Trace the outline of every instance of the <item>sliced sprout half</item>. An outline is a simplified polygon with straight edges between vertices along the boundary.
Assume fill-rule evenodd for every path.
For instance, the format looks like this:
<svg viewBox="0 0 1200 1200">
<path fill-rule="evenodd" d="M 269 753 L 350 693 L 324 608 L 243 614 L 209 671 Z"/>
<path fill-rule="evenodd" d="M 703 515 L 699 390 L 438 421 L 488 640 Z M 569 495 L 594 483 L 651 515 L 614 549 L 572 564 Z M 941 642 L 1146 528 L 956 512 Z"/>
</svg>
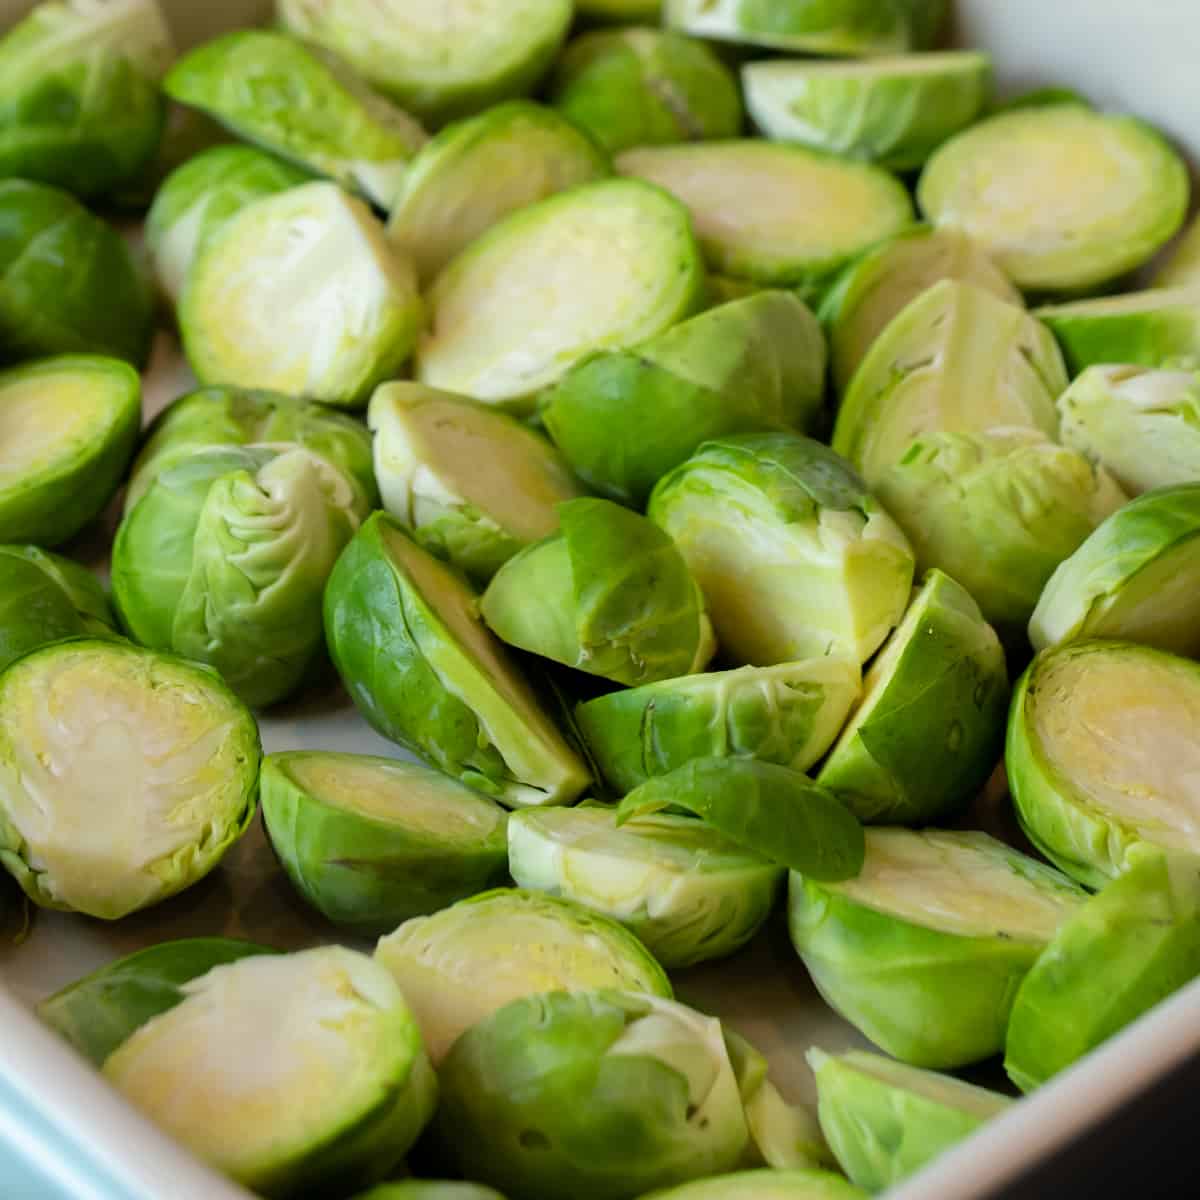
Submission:
<svg viewBox="0 0 1200 1200">
<path fill-rule="evenodd" d="M 649 1194 L 644 1200 L 865 1200 L 866 1194 L 839 1175 L 830 1171 L 806 1169 L 760 1169 L 737 1172 Z"/>
<path fill-rule="evenodd" d="M 1196 217 L 1185 235 L 1174 249 L 1166 265 L 1154 278 L 1154 286 L 1164 288 L 1174 288 L 1184 286 L 1200 286 L 1200 217 Z"/>
</svg>

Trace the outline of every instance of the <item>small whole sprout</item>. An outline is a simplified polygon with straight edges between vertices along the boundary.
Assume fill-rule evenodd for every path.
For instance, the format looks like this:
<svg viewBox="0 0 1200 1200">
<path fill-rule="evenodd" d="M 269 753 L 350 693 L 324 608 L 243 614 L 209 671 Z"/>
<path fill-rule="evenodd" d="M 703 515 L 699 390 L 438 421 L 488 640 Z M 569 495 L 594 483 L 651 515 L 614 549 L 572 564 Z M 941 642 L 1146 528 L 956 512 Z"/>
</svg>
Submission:
<svg viewBox="0 0 1200 1200">
<path fill-rule="evenodd" d="M 1200 218 L 1196 218 L 1173 252 L 1166 265 L 1154 278 L 1154 286 L 1162 288 L 1173 288 L 1185 286 L 1200 286 Z"/>
<path fill-rule="evenodd" d="M 644 1200 L 865 1200 L 866 1194 L 839 1175 L 830 1171 L 810 1169 L 758 1169 L 722 1175 L 711 1179 L 692 1182 L 647 1196 Z"/>
</svg>

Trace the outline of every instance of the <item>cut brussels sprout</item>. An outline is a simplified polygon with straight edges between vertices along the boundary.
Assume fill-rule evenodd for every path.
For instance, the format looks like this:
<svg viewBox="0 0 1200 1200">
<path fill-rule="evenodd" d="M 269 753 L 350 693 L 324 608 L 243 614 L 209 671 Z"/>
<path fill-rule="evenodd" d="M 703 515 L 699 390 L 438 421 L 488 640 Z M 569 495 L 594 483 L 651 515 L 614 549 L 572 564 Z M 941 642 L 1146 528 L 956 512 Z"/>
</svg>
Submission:
<svg viewBox="0 0 1200 1200">
<path fill-rule="evenodd" d="M 334 945 L 293 954 L 256 956 L 222 965 L 183 985 L 184 1000 L 140 1027 L 105 1062 L 102 1073 L 132 1104 L 202 1159 L 266 1197 L 286 1197 L 330 1187 L 345 1188 L 370 1184 L 396 1166 L 433 1114 L 438 1089 L 415 1022 L 401 992 L 385 970 L 363 954 Z"/>
<path fill-rule="evenodd" d="M 993 116 L 951 139 L 930 159 L 919 184 L 918 199 L 922 211 L 937 227 L 960 230 L 975 239 L 1021 289 L 1038 292 L 1071 292 L 1102 285 L 1145 263 L 1174 236 L 1184 221 L 1189 201 L 1189 175 L 1183 160 L 1156 131 L 1135 118 L 1103 114 L 1077 103 L 1018 108 Z"/>
<path fill-rule="evenodd" d="M 80 639 L 54 644 L 17 659 L 0 676 L 0 862 L 34 901 L 43 906 L 111 920 L 166 899 L 204 877 L 245 830 L 254 816 L 260 749 L 254 718 L 213 673 L 197 665 L 122 642 Z"/>
<path fill-rule="evenodd" d="M 674 969 L 733 954 L 751 939 L 769 915 L 783 879 L 783 868 L 741 848 L 693 817 L 656 813 L 618 826 L 615 808 L 586 805 L 571 809 L 547 809 L 514 814 L 508 829 L 510 871 L 518 886 L 564 897 L 611 917 L 630 929 L 665 968 Z"/>
<path fill-rule="evenodd" d="M 352 1200 L 506 1200 L 501 1194 L 493 1189 L 479 1184 L 463 1182 L 420 1180 L 414 1179 L 400 1182 L 382 1184 L 358 1195 Z"/>
<path fill-rule="evenodd" d="M 713 270 L 767 284 L 797 285 L 817 290 L 835 270 L 875 243 L 906 228 L 914 219 L 910 196 L 898 180 L 876 167 L 830 157 L 801 146 L 737 140 L 707 144 L 637 148 L 624 152 L 616 162 L 619 172 L 659 185 L 678 197 L 691 211 L 702 247 Z"/>
<path fill-rule="evenodd" d="M 865 1200 L 866 1194 L 848 1182 L 841 1176 L 828 1171 L 807 1169 L 785 1170 L 770 1170 L 760 1169 L 729 1174 L 693 1182 L 647 1196 L 643 1200 Z"/>
<path fill-rule="evenodd" d="M 785 1100 L 769 1078 L 767 1060 L 746 1041 L 727 1029 L 724 1038 L 737 1075 L 752 1146 L 741 1165 L 748 1167 L 764 1165 L 779 1170 L 812 1169 L 835 1166 L 836 1162 L 822 1135 L 815 1109 L 802 1104 L 791 1104 Z"/>
<path fill-rule="evenodd" d="M 796 434 L 740 435 L 710 442 L 659 482 L 650 500 L 649 516 L 673 537 L 704 593 L 724 653 L 739 662 L 765 666 L 835 653 L 862 663 L 874 653 L 901 618 L 910 593 L 915 562 L 906 538 L 864 487 L 851 467 L 825 446 Z"/>
<path fill-rule="evenodd" d="M 367 420 L 375 434 L 374 458 L 385 508 L 409 529 L 423 547 L 485 586 L 501 566 L 522 549 L 556 532 L 559 522 L 555 506 L 584 494 L 559 453 L 543 436 L 508 415 L 472 400 L 412 383 L 401 382 L 382 385 L 372 397 Z"/>
<path fill-rule="evenodd" d="M 1186 234 L 1173 251 L 1166 265 L 1154 278 L 1154 286 L 1164 288 L 1176 288 L 1186 286 L 1200 287 L 1200 216 L 1189 227 Z"/>
<path fill-rule="evenodd" d="M 417 373 L 422 382 L 528 412 L 537 392 L 559 380 L 574 363 L 593 351 L 628 347 L 654 337 L 702 306 L 705 272 L 686 209 L 670 197 L 635 180 L 609 180 L 586 185 L 542 201 L 504 219 L 459 255 L 437 279 L 429 296 L 431 326 L 418 348 Z"/>
<path fill-rule="evenodd" d="M 982 789 L 1002 755 L 1009 689 L 1004 650 L 969 593 L 942 571 L 931 570 L 902 620 L 864 678 L 862 701 L 821 770 L 818 780 L 866 822 L 924 825 L 939 820 L 969 802 Z"/>
<path fill-rule="evenodd" d="M 315 182 L 255 201 L 229 219 L 200 249 L 187 278 L 179 313 L 184 344 L 191 366 L 202 383 L 267 389 L 348 407 L 362 407 L 377 383 L 396 375 L 414 347 L 424 315 L 413 265 L 386 239 L 383 227 L 364 204 L 332 183 Z"/>
<path fill-rule="evenodd" d="M 430 913 L 501 882 L 507 872 L 506 815 L 493 801 L 429 767 L 404 761 L 319 751 L 296 751 L 268 756 L 262 765 L 261 794 L 263 820 L 273 848 L 294 887 L 313 907 L 335 922 L 377 936 L 410 917 Z"/>
<path fill-rule="evenodd" d="M 511 101 L 448 127 L 421 150 L 413 161 L 388 223 L 389 235 L 413 260 L 423 283 L 427 283 L 461 251 L 500 220 L 518 210 L 571 187 L 598 180 L 611 174 L 607 158 L 584 133 L 551 109 L 526 101 Z"/>
<path fill-rule="evenodd" d="M 499 888 L 458 903 L 431 916 L 412 918 L 378 943 L 375 958 L 390 970 L 412 1005 L 434 1064 L 439 1064 L 462 1033 L 513 1000 L 538 993 L 612 987 L 668 998 L 672 987 L 659 964 L 637 938 L 613 920 L 573 902 L 532 891 Z"/>
<path fill-rule="evenodd" d="M 784 291 L 765 291 L 710 309 L 631 350 L 598 354 L 577 365 L 544 398 L 540 418 L 579 476 L 591 487 L 618 500 L 642 507 L 656 482 L 709 439 L 733 433 L 812 427 L 821 413 L 827 355 L 824 337 L 816 319 L 798 297 Z"/>
<path fill-rule="evenodd" d="M 379 732 L 425 756 L 441 770 L 511 806 L 571 803 L 589 783 L 588 771 L 543 710 L 504 649 L 478 618 L 478 599 L 458 576 L 411 540 L 393 519 L 377 512 L 364 525 L 338 561 L 325 592 L 325 629 L 331 656 L 360 711 Z"/>
<path fill-rule="evenodd" d="M 141 420 L 141 393 L 139 375 L 125 362 L 96 356 L 72 355 L 47 359 L 0 372 L 0 542 L 31 542 L 52 547 L 73 536 L 103 511 L 115 492 L 134 451 Z"/>
<path fill-rule="evenodd" d="M 560 532 L 520 552 L 501 567 L 482 598 L 480 611 L 490 628 L 507 643 L 576 668 L 630 686 L 701 672 L 717 648 L 701 594 L 673 540 L 647 519 L 608 500 L 581 498 L 558 505 Z"/>
<path fill-rule="evenodd" d="M 840 1163 L 854 1183 L 874 1194 L 899 1183 L 1010 1107 L 1013 1102 L 1006 1096 L 941 1074 L 904 1065 L 872 1053 L 853 1051 L 834 1056 L 815 1048 L 807 1056 L 817 1082 L 821 1127 Z"/>
<path fill-rule="evenodd" d="M 237 135 L 312 172 L 326 176 L 387 210 L 393 205 L 405 181 L 409 163 L 427 138 L 415 119 L 375 94 L 342 62 L 297 39 L 275 31 L 243 30 L 226 34 L 191 51 L 170 70 L 163 86 L 174 100 L 202 110 Z"/>
<path fill-rule="evenodd" d="M 1065 919 L 1078 909 L 1086 894 L 1058 872 L 1020 854 L 983 833 L 872 828 L 866 831 L 866 860 L 857 878 L 825 885 L 794 873 L 790 876 L 789 923 L 792 942 L 825 1000 L 883 1050 L 904 1062 L 930 1068 L 954 1068 L 990 1057 L 1001 1049 L 1016 987 Z"/>
<path fill-rule="evenodd" d="M 113 596 L 124 627 L 142 644 L 216 667 L 232 689 L 250 705 L 266 707 L 293 692 L 322 648 L 322 595 L 335 561 L 367 513 L 366 500 L 350 478 L 325 459 L 299 446 L 283 443 L 276 447 L 216 447 L 198 451 L 161 472 L 119 527 L 112 552 Z"/>
</svg>

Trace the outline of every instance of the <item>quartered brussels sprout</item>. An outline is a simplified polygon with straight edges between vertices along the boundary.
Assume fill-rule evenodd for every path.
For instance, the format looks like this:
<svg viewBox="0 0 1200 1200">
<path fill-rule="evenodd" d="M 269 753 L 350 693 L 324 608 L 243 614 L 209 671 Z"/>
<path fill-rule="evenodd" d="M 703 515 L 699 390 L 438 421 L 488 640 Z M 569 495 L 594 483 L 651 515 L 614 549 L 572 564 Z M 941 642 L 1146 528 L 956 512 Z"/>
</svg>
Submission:
<svg viewBox="0 0 1200 1200">
<path fill-rule="evenodd" d="M 865 1200 L 865 1194 L 842 1177 L 829 1171 L 805 1169 L 789 1170 L 759 1170 L 737 1172 L 694 1182 L 647 1196 L 644 1200 Z"/>
<path fill-rule="evenodd" d="M 513 1000 L 541 993 L 613 987 L 660 997 L 672 996 L 671 984 L 659 964 L 637 938 L 613 920 L 573 902 L 532 891 L 499 888 L 458 903 L 431 916 L 412 918 L 378 943 L 375 956 L 392 973 L 414 1010 L 433 1062 L 439 1065 L 461 1034 Z"/>
<path fill-rule="evenodd" d="M 0 862 L 38 905 L 113 920 L 172 896 L 205 876 L 246 829 L 254 815 L 260 751 L 257 729 L 251 715 L 212 671 L 123 642 L 80 639 L 52 644 L 16 660 L 0 676 Z"/>
<path fill-rule="evenodd" d="M 423 282 L 427 283 L 463 249 L 503 218 L 520 209 L 569 188 L 609 176 L 609 161 L 591 139 L 552 109 L 526 101 L 511 101 L 449 126 L 423 147 L 413 160 L 390 216 L 388 234 L 412 259 Z"/>
<path fill-rule="evenodd" d="M 390 930 L 409 917 L 429 913 L 499 883 L 506 874 L 507 859 L 504 810 L 483 795 L 430 768 L 410 762 L 321 751 L 297 751 L 271 755 L 264 760 L 261 781 L 262 817 L 273 848 L 293 885 L 308 902 L 330 920 L 373 935 Z"/>
<path fill-rule="evenodd" d="M 1072 292 L 1104 284 L 1145 263 L 1180 230 L 1189 205 L 1189 175 L 1184 161 L 1157 132 L 1135 118 L 1098 113 L 1079 103 L 1021 107 L 995 115 L 951 139 L 929 161 L 919 185 L 918 198 L 923 214 L 938 227 L 960 230 L 975 239 L 1021 289 L 1036 292 Z"/>
<path fill-rule="evenodd" d="M 179 309 L 181 333 L 190 364 L 202 383 L 269 389 L 345 407 L 362 407 L 377 384 L 397 374 L 414 347 L 424 314 L 413 265 L 386 239 L 384 228 L 365 205 L 330 182 L 313 182 L 254 202 L 232 217 L 202 245 L 189 273 Z"/>
<path fill-rule="evenodd" d="M 62 0 L 39 4 L 0 39 L 0 177 L 19 176 L 60 186 L 83 197 L 108 193 L 133 179 L 155 154 L 163 131 L 166 110 L 157 84 L 172 55 L 171 39 L 157 0 Z"/>
<path fill-rule="evenodd" d="M 1084 902 L 1085 894 L 1060 873 L 1024 856 L 983 833 L 872 828 L 866 831 L 866 860 L 859 876 L 836 883 L 817 883 L 794 872 L 790 878 L 789 925 L 792 941 L 822 996 L 839 1013 L 891 1056 L 916 1066 L 951 1069 L 990 1057 L 1001 1049 L 1016 987 L 1060 926 Z"/>
<path fill-rule="evenodd" d="M 983 787 L 1002 755 L 1009 690 L 1004 650 L 969 593 L 942 571 L 931 570 L 900 624 L 873 662 L 863 681 L 863 698 L 817 778 L 866 822 L 920 825 L 936 821 L 969 802 Z"/>
<path fill-rule="evenodd" d="M 364 525 L 336 564 L 325 593 L 325 630 L 331 656 L 360 711 L 379 732 L 424 756 L 440 769 L 510 806 L 569 803 L 590 783 L 586 768 L 548 717 L 505 650 L 478 618 L 478 599 L 461 578 L 411 540 L 394 519 L 377 512 Z"/>
<path fill-rule="evenodd" d="M 428 552 L 452 564 L 483 585 L 518 551 L 554 533 L 558 527 L 557 505 L 584 494 L 562 457 L 541 434 L 491 406 L 411 382 L 383 384 L 372 397 L 367 418 L 375 435 L 374 458 L 384 506 Z"/>
<path fill-rule="evenodd" d="M 823 445 L 797 435 L 783 433 L 729 437 L 709 442 L 657 484 L 648 513 L 676 542 L 703 591 L 724 653 L 735 661 L 763 666 L 837 653 L 865 662 L 899 621 L 909 597 L 915 563 L 907 540 L 848 464 Z"/>
<path fill-rule="evenodd" d="M 500 1193 L 491 1188 L 475 1183 L 415 1179 L 394 1183 L 382 1184 L 358 1195 L 352 1200 L 506 1200 Z"/>
<path fill-rule="evenodd" d="M 97 356 L 69 355 L 29 363 L 0 373 L 0 542 L 30 542 L 51 547 L 69 539 L 102 512 L 117 489 L 134 450 L 141 421 L 141 393 L 139 375 L 125 362 Z"/>
<path fill-rule="evenodd" d="M 265 1197 L 287 1197 L 324 1188 L 363 1186 L 386 1174 L 409 1149 L 433 1113 L 438 1088 L 412 1014 L 389 974 L 367 956 L 336 945 L 288 955 L 255 956 L 217 967 L 183 985 L 184 1000 L 139 1027 L 104 1063 L 103 1075 L 136 1107 L 199 1157 Z"/>
<path fill-rule="evenodd" d="M 812 427 L 821 411 L 827 355 L 824 337 L 815 317 L 794 293 L 765 291 L 715 307 L 630 350 L 599 353 L 578 364 L 543 398 L 540 418 L 579 476 L 592 488 L 621 501 L 642 507 L 656 482 L 709 439 L 732 433 Z"/>
<path fill-rule="evenodd" d="M 571 43 L 559 60 L 552 92 L 553 104 L 568 118 L 587 131 L 612 155 L 631 147 L 738 136 L 742 125 L 742 101 L 734 75 L 707 46 L 670 32 L 647 28 L 625 28 L 584 34 Z"/>
<path fill-rule="evenodd" d="M 1166 265 L 1154 278 L 1154 286 L 1164 288 L 1173 288 L 1185 286 L 1200 286 L 1200 218 L 1196 218 L 1172 254 Z"/>
<path fill-rule="evenodd" d="M 582 498 L 558 505 L 559 532 L 518 553 L 500 568 L 481 600 L 480 611 L 490 628 L 507 643 L 586 672 L 631 686 L 702 671 L 717 647 L 701 594 L 674 542 L 648 519 L 606 500 Z"/>
<path fill-rule="evenodd" d="M 455 258 L 435 282 L 429 296 L 431 324 L 420 345 L 416 371 L 421 382 L 522 411 L 530 412 L 536 394 L 562 377 L 573 364 L 593 351 L 630 347 L 664 331 L 703 305 L 704 269 L 686 209 L 659 190 L 631 180 L 609 180 L 586 185 L 539 202 L 507 217 Z"/>
</svg>

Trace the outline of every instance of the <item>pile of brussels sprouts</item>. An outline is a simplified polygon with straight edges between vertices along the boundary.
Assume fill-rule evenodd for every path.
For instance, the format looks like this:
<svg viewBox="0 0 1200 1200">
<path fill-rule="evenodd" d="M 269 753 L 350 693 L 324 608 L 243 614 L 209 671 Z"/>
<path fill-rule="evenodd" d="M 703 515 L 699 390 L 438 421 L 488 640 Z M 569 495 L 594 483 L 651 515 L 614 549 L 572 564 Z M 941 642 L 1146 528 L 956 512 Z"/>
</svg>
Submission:
<svg viewBox="0 0 1200 1200">
<path fill-rule="evenodd" d="M 441 1200 L 843 1200 L 892 1185 L 1008 1107 L 1012 1099 L 943 1073 L 1000 1055 L 1017 1090 L 1039 1087 L 1200 972 L 1200 279 L 1200 225 L 1138 291 L 1131 280 L 1183 226 L 1190 201 L 1186 164 L 1152 128 L 1057 90 L 998 104 L 986 54 L 936 50 L 945 0 L 473 0 L 279 0 L 272 28 L 232 32 L 177 57 L 155 0 L 50 0 L 0 37 L 0 864 L 34 904 L 112 921 L 157 903 L 206 876 L 260 814 L 281 870 L 321 918 L 324 945 L 296 953 L 215 937 L 163 944 L 111 964 L 44 1001 L 39 1012 L 133 1102 L 198 1155 L 263 1196 Z M 759 1052 L 715 1019 L 674 1001 L 670 972 L 736 953 L 760 931 L 785 893 L 787 931 L 822 997 L 883 1053 L 810 1051 L 818 1111 L 785 1101 Z M 253 710 L 327 686 L 331 665 L 365 720 L 420 761 L 307 748 L 263 756 Z M 156 316 L 175 325 L 198 384 L 141 432 L 141 382 Z M 1003 758 L 1020 833 L 1011 846 L 980 830 L 972 805 Z M 110 592 L 79 561 L 98 521 L 115 521 Z M 143 257 L 110 221 L 147 206 Z"/>
</svg>

